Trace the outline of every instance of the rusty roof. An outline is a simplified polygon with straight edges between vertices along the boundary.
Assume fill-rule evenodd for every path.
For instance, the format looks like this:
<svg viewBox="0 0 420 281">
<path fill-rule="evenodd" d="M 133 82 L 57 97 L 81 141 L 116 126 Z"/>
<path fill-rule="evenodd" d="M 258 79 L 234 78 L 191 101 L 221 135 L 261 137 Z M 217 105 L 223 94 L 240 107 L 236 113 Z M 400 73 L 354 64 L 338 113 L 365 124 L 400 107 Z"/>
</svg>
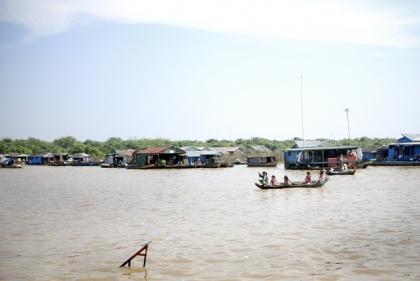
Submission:
<svg viewBox="0 0 420 281">
<path fill-rule="evenodd" d="M 162 153 L 167 149 L 170 147 L 150 147 L 140 151 L 140 153 L 149 154 L 155 154 Z"/>
</svg>

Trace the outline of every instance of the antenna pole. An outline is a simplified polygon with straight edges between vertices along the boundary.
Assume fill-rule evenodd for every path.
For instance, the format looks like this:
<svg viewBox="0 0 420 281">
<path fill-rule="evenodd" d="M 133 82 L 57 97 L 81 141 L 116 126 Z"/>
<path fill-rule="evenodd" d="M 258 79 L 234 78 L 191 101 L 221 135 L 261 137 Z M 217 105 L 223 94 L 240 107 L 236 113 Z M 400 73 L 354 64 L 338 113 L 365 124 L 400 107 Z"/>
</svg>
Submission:
<svg viewBox="0 0 420 281">
<path fill-rule="evenodd" d="M 301 106 L 301 121 L 302 131 L 303 145 L 305 148 L 305 140 L 304 127 L 303 110 L 303 77 L 304 76 L 300 75 L 300 83 L 301 85 L 300 90 Z"/>
<path fill-rule="evenodd" d="M 348 133 L 348 145 L 350 145 L 350 133 L 349 118 L 349 108 L 346 108 L 345 110 L 347 117 Z"/>
</svg>

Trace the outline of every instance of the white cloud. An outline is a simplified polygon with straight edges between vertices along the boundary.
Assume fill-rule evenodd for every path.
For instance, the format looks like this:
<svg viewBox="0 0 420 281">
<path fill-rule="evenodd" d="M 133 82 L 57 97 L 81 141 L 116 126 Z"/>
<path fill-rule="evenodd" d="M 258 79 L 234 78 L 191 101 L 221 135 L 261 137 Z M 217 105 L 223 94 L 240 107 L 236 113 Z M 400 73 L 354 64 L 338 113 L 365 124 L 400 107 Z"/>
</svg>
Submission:
<svg viewBox="0 0 420 281">
<path fill-rule="evenodd" d="M 358 6 L 353 2 L 333 1 L 271 0 L 153 0 L 149 1 L 139 0 L 60 0 L 41 0 L 35 1 L 13 0 L 4 0 L 0 6 L 0 20 L 25 25 L 30 31 L 30 36 L 35 38 L 65 31 L 81 16 L 90 16 L 98 19 L 132 24 L 141 23 L 155 23 L 179 26 L 221 32 L 248 34 L 303 40 L 310 40 L 353 43 L 357 44 L 403 46 L 420 46 L 419 38 L 407 32 L 411 27 L 420 25 L 419 19 L 415 17 L 407 18 L 402 12 L 380 10 L 376 7 Z"/>
</svg>

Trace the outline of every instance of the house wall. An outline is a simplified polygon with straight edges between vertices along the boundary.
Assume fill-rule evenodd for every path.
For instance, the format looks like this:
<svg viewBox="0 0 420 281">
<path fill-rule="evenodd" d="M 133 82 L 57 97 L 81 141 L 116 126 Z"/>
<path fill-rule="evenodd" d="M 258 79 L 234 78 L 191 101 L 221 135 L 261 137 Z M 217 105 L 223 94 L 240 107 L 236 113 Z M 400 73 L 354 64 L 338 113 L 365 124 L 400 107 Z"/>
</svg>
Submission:
<svg viewBox="0 0 420 281">
<path fill-rule="evenodd" d="M 146 165 L 147 165 L 147 155 L 143 154 L 137 154 L 136 158 L 136 162 L 137 166 L 142 167 Z"/>
<path fill-rule="evenodd" d="M 32 157 L 31 159 L 30 157 L 29 164 L 32 165 L 40 165 L 44 164 L 44 158 L 42 157 Z"/>
<path fill-rule="evenodd" d="M 204 162 L 202 161 L 204 160 L 200 158 L 202 157 L 196 156 L 192 157 L 187 157 L 187 158 L 189 165 L 193 166 L 199 159 L 203 164 Z"/>
<path fill-rule="evenodd" d="M 363 152 L 363 156 L 362 159 L 366 161 L 375 159 L 376 157 L 376 153 L 368 152 L 364 151 L 366 152 Z"/>
<path fill-rule="evenodd" d="M 296 163 L 296 159 L 299 152 L 297 151 L 285 151 L 284 154 L 284 161 L 290 164 L 294 164 Z"/>
<path fill-rule="evenodd" d="M 107 156 L 105 162 L 105 163 L 109 164 L 113 164 L 114 158 L 114 156 Z"/>
<path fill-rule="evenodd" d="M 390 147 L 388 150 L 388 158 L 386 159 L 391 160 L 395 160 L 397 156 L 397 152 L 396 147 Z"/>
<path fill-rule="evenodd" d="M 420 145 L 416 145 L 415 147 L 414 145 L 414 157 L 419 160 L 420 160 Z"/>
<path fill-rule="evenodd" d="M 396 160 L 402 160 L 419 159 L 420 157 L 420 145 L 414 145 L 412 146 L 404 146 L 406 147 L 401 146 L 400 148 L 396 146 L 393 146 L 389 147 L 387 160 L 391 161 Z"/>
</svg>

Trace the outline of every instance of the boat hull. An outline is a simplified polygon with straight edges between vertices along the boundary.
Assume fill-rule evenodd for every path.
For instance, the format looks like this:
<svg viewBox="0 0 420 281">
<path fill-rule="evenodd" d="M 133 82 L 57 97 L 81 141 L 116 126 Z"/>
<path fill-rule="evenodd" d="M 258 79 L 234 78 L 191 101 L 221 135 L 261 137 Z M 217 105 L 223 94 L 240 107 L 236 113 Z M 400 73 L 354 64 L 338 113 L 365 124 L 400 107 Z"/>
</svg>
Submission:
<svg viewBox="0 0 420 281">
<path fill-rule="evenodd" d="M 275 167 L 279 164 L 276 162 L 271 162 L 269 163 L 247 163 L 247 166 L 250 167 Z"/>
<path fill-rule="evenodd" d="M 325 181 L 315 181 L 310 184 L 306 184 L 302 182 L 295 182 L 290 185 L 280 184 L 275 186 L 262 184 L 256 183 L 255 184 L 258 188 L 263 189 L 277 189 L 296 188 L 318 188 L 323 186 L 328 180 L 328 179 L 323 180 Z"/>
</svg>

